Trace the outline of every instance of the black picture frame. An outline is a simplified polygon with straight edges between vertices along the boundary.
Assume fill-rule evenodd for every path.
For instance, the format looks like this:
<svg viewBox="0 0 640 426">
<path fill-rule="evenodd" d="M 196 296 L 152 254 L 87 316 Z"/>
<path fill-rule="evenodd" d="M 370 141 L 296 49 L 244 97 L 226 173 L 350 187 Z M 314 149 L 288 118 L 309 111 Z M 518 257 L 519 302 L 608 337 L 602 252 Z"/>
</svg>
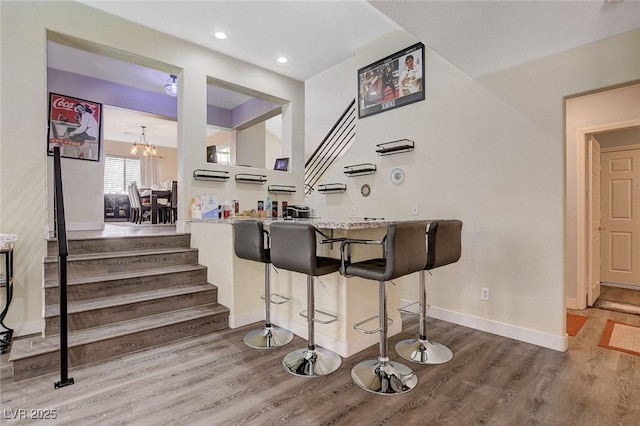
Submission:
<svg viewBox="0 0 640 426">
<path fill-rule="evenodd" d="M 100 161 L 100 156 L 102 144 L 102 104 L 92 101 L 50 92 L 49 97 L 47 152 L 49 156 L 53 156 L 53 147 L 60 146 L 61 157 L 92 161 Z M 82 132 L 75 132 L 81 128 Z"/>
<path fill-rule="evenodd" d="M 274 166 L 274 170 L 283 171 L 288 171 L 289 158 L 276 158 Z"/>
<path fill-rule="evenodd" d="M 418 43 L 397 52 L 360 69 L 357 72 L 358 96 L 358 118 L 364 118 L 382 112 L 404 106 L 425 99 L 425 64 L 424 60 L 425 50 L 423 43 Z"/>
<path fill-rule="evenodd" d="M 213 146 L 208 146 L 206 147 L 207 151 L 207 162 L 210 163 L 218 163 L 217 158 L 217 150 L 216 145 L 211 145 Z"/>
</svg>

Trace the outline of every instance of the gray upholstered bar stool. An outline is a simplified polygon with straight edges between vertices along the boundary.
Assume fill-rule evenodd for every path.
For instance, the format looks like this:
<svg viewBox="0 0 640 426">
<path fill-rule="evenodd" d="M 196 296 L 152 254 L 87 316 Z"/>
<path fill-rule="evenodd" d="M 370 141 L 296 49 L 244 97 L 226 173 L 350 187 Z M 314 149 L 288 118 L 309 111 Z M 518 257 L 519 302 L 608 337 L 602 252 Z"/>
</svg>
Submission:
<svg viewBox="0 0 640 426">
<path fill-rule="evenodd" d="M 445 363 L 453 358 L 453 353 L 449 348 L 439 343 L 431 341 L 427 338 L 427 303 L 425 279 L 427 271 L 456 262 L 461 258 L 461 242 L 462 220 L 440 220 L 432 222 L 429 226 L 427 236 L 427 263 L 420 276 L 420 300 L 415 303 L 419 303 L 420 330 L 418 339 L 409 339 L 398 342 L 395 347 L 396 352 L 402 357 L 410 361 L 422 364 L 438 364 Z"/>
<path fill-rule="evenodd" d="M 309 224 L 275 222 L 270 225 L 271 241 L 271 255 L 273 263 L 277 268 L 301 273 L 307 275 L 307 310 L 308 340 L 307 348 L 294 351 L 285 356 L 282 363 L 286 371 L 297 376 L 310 377 L 327 375 L 337 370 L 340 366 L 342 361 L 339 355 L 331 351 L 315 345 L 315 314 L 314 277 L 328 274 L 339 271 L 341 260 L 317 256 L 316 251 L 316 228 Z"/>
<path fill-rule="evenodd" d="M 234 247 L 236 256 L 243 259 L 264 263 L 265 271 L 265 324 L 263 328 L 249 332 L 244 338 L 244 343 L 253 348 L 262 349 L 268 349 L 285 345 L 293 340 L 293 333 L 288 330 L 273 326 L 270 319 L 270 305 L 273 303 L 282 303 L 288 299 L 280 297 L 283 302 L 273 302 L 270 287 L 270 270 L 271 264 L 269 242 L 269 234 L 263 228 L 263 224 L 261 221 L 249 220 L 234 222 Z"/>
<path fill-rule="evenodd" d="M 342 273 L 349 277 L 355 276 L 379 282 L 379 314 L 354 326 L 356 330 L 370 334 L 380 331 L 379 355 L 377 360 L 369 360 L 361 362 L 352 369 L 352 378 L 358 386 L 372 393 L 390 395 L 408 392 L 416 386 L 418 380 L 413 370 L 402 364 L 390 360 L 388 354 L 388 321 L 386 295 L 386 281 L 416 272 L 423 269 L 427 259 L 425 240 L 426 224 L 414 223 L 393 224 L 388 227 L 386 235 L 382 241 L 347 240 L 342 243 L 341 248 L 343 262 Z M 358 243 L 373 244 L 381 244 L 383 248 L 383 257 L 354 263 L 350 263 L 350 249 L 352 244 Z M 376 318 L 380 319 L 378 329 L 369 331 L 359 328 L 363 324 Z"/>
</svg>

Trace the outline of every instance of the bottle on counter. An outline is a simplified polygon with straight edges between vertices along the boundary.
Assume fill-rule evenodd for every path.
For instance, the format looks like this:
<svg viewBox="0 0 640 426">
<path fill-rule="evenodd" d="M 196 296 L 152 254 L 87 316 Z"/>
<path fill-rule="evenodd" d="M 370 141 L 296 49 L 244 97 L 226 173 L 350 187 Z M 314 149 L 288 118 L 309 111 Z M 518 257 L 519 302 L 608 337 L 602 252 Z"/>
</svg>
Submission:
<svg viewBox="0 0 640 426">
<path fill-rule="evenodd" d="M 270 198 L 268 197 L 267 197 L 265 206 L 266 214 L 267 212 L 267 217 L 271 217 L 272 211 L 272 202 Z"/>
<path fill-rule="evenodd" d="M 229 201 L 225 201 L 224 200 L 222 210 L 223 208 L 223 218 L 225 219 L 229 219 L 230 215 L 230 205 Z"/>
</svg>

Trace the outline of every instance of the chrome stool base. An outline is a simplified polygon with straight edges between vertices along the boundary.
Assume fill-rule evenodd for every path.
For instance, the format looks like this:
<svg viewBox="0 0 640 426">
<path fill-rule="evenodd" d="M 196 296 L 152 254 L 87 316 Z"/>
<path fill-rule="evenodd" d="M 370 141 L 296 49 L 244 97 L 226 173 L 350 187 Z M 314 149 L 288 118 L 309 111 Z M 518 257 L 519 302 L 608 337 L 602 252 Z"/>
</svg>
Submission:
<svg viewBox="0 0 640 426">
<path fill-rule="evenodd" d="M 291 342 L 294 336 L 292 332 L 288 330 L 273 326 L 266 326 L 268 327 L 252 331 L 245 335 L 244 341 L 247 346 L 257 349 L 269 349 L 283 346 Z"/>
<path fill-rule="evenodd" d="M 389 395 L 393 395 L 405 393 L 410 391 L 417 385 L 418 379 L 413 370 L 402 364 L 392 361 L 367 360 L 359 363 L 352 369 L 351 375 L 355 383 L 365 390 L 376 394 Z"/>
<path fill-rule="evenodd" d="M 403 358 L 409 361 L 421 364 L 441 364 L 450 361 L 453 357 L 452 351 L 447 347 L 439 343 L 427 340 L 407 339 L 397 343 L 394 350 Z"/>
<path fill-rule="evenodd" d="M 327 375 L 332 373 L 340 367 L 342 360 L 338 354 L 323 348 L 317 347 L 313 350 L 306 348 L 293 351 L 286 355 L 282 362 L 284 369 L 291 374 L 302 377 L 314 377 Z"/>
</svg>

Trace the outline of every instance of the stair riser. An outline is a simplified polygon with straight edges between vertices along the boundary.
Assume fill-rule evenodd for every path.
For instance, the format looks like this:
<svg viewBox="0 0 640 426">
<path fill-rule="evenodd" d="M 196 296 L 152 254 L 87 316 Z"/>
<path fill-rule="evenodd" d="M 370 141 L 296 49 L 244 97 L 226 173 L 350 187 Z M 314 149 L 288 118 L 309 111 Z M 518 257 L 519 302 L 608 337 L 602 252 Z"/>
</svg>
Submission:
<svg viewBox="0 0 640 426">
<path fill-rule="evenodd" d="M 210 290 L 191 293 L 147 301 L 127 304 L 84 312 L 76 313 L 71 313 L 67 315 L 69 332 L 96 327 L 100 326 L 158 314 L 171 311 L 207 304 L 217 303 L 217 288 L 212 285 Z M 45 336 L 49 336 L 59 334 L 59 316 L 54 316 L 45 319 Z"/>
<path fill-rule="evenodd" d="M 115 296 L 142 291 L 151 291 L 188 283 L 202 283 L 207 282 L 207 272 L 205 268 L 196 270 L 184 272 L 177 272 L 160 275 L 142 276 L 118 280 L 112 280 L 71 285 L 67 287 L 67 298 L 69 302 L 98 298 Z M 45 305 L 59 304 L 59 287 L 47 287 L 45 290 Z"/>
<path fill-rule="evenodd" d="M 159 346 L 180 339 L 197 336 L 217 331 L 228 327 L 228 313 L 224 313 L 155 329 L 142 331 L 126 336 L 119 336 L 109 340 L 92 343 L 76 347 L 69 348 L 69 366 L 74 367 L 93 362 L 100 361 L 138 351 L 147 348 Z M 34 357 L 14 361 L 13 365 L 15 382 L 59 371 L 60 365 L 60 352 L 56 351 Z"/>
<path fill-rule="evenodd" d="M 76 239 L 68 241 L 68 251 L 70 255 L 92 254 L 99 253 L 115 253 L 121 251 L 146 250 L 174 248 L 186 248 L 190 247 L 190 234 L 179 234 L 175 235 L 141 236 L 134 237 L 118 238 L 86 239 Z M 47 241 L 47 256 L 57 256 L 58 252 L 57 247 L 57 241 Z"/>
<path fill-rule="evenodd" d="M 194 265 L 198 263 L 198 254 L 197 250 L 191 250 L 187 251 L 180 251 L 173 253 L 150 254 L 110 258 L 105 258 L 86 260 L 81 260 L 67 259 L 67 278 L 75 278 L 100 275 L 112 273 L 149 270 L 154 268 L 181 265 Z M 56 280 L 58 272 L 58 266 L 57 262 L 48 262 L 44 264 L 45 276 L 45 280 Z"/>
</svg>

